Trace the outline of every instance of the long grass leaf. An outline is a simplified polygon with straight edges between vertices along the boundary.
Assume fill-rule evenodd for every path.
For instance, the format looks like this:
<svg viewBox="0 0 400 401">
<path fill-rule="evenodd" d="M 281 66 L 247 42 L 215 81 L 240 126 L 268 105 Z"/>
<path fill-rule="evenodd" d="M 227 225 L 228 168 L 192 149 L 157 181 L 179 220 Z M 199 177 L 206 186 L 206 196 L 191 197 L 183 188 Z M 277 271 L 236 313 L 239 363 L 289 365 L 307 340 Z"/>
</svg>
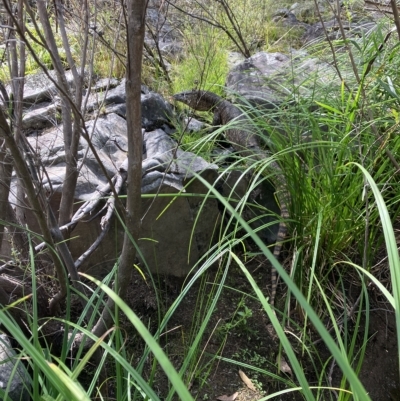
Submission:
<svg viewBox="0 0 400 401">
<path fill-rule="evenodd" d="M 395 315 L 396 319 L 397 339 L 398 347 L 400 347 L 400 261 L 395 237 L 391 220 L 384 200 L 379 189 L 374 180 L 367 170 L 361 165 L 357 163 L 352 163 L 360 169 L 366 178 L 371 189 L 374 195 L 379 212 L 383 230 L 387 252 L 391 276 L 392 289 L 393 293 Z M 398 352 L 399 364 L 400 362 L 400 352 Z"/>
<path fill-rule="evenodd" d="M 73 401 L 90 401 L 90 399 L 87 395 L 82 387 L 78 383 L 74 381 L 57 366 L 53 363 L 49 363 L 49 365 L 52 370 L 58 378 L 60 382 L 64 384 L 70 394 L 66 399 Z"/>
<path fill-rule="evenodd" d="M 321 336 L 333 356 L 347 378 L 354 392 L 365 395 L 363 401 L 371 401 L 364 387 L 351 367 L 347 358 L 343 355 L 323 323 L 308 303 L 301 292 L 291 279 L 279 262 L 274 257 L 269 249 L 259 237 L 244 220 L 222 196 L 218 192 L 214 187 L 212 191 L 219 200 L 235 217 L 264 254 L 270 261 L 288 287 L 296 298 L 299 303 L 308 315 L 315 328 Z M 199 175 L 197 173 L 196 176 L 206 187 L 211 187 L 209 183 Z M 274 326 L 275 330 L 280 326 L 276 319 L 271 319 Z M 306 386 L 305 393 L 311 398 L 308 399 L 315 399 Z M 269 311 L 272 313 L 268 304 Z"/>
<path fill-rule="evenodd" d="M 130 362 L 123 357 L 120 353 L 108 344 L 102 341 L 101 345 L 104 350 L 117 362 L 122 365 L 125 370 L 130 374 L 136 383 L 135 385 L 139 386 L 149 399 L 153 401 L 159 401 L 158 397 L 154 391 L 144 379 L 130 363 Z M 78 325 L 72 322 L 67 323 L 77 331 L 79 331 L 84 335 L 90 339 L 95 342 L 98 338 L 85 328 Z M 62 319 L 57 319 L 61 322 L 65 324 L 66 322 Z"/>
<path fill-rule="evenodd" d="M 3 310 L 0 310 L 0 320 L 16 341 L 20 344 L 24 351 L 29 356 L 45 375 L 59 393 L 63 394 L 67 400 L 76 400 L 70 396 L 75 394 L 75 383 L 71 380 L 60 380 L 60 377 L 56 374 L 56 370 L 48 364 L 41 351 L 36 348 L 25 336 L 18 326 L 11 320 Z M 87 400 L 91 400 L 88 398 L 80 398 Z"/>
<path fill-rule="evenodd" d="M 87 275 L 81 274 L 85 277 L 96 283 L 109 297 L 111 297 L 118 306 L 124 313 L 144 340 L 145 341 L 169 379 L 182 400 L 189 401 L 193 401 L 193 399 L 176 370 L 162 349 L 148 330 L 139 318 L 119 296 L 108 287 L 103 284 L 99 281 Z"/>
<path fill-rule="evenodd" d="M 278 320 L 254 279 L 250 273 L 244 265 L 236 255 L 232 253 L 232 256 L 238 265 L 245 275 L 247 279 L 251 285 L 258 298 L 271 321 L 276 331 L 282 345 L 286 352 L 292 367 L 299 382 L 302 388 L 302 391 L 307 399 L 308 400 L 313 400 L 315 399 L 310 389 L 302 367 L 301 367 L 290 343 L 288 340 L 284 331 L 280 325 Z"/>
</svg>

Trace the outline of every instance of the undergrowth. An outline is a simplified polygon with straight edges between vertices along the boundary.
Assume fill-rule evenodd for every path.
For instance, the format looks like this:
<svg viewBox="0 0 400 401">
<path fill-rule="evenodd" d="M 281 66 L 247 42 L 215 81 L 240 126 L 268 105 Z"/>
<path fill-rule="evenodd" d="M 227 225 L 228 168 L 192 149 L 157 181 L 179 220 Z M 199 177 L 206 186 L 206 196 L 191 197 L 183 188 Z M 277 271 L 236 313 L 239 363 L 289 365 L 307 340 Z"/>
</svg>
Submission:
<svg viewBox="0 0 400 401">
<path fill-rule="evenodd" d="M 208 199 L 217 199 L 225 219 L 216 241 L 196 265 L 174 301 L 163 309 L 153 330 L 109 288 L 117 267 L 101 282 L 86 276 L 93 283 L 88 301 L 96 316 L 104 305 L 105 294 L 113 298 L 118 306 L 113 312 L 115 324 L 102 339 L 94 338 L 91 332 L 93 321 L 84 321 L 85 310 L 76 321 L 71 318 L 70 293 L 67 302 L 65 319 L 56 319 L 63 334 L 61 352 L 53 354 L 52 345 L 40 339 L 40 327 L 49 323 L 39 320 L 35 297 L 36 273 L 32 246 L 30 265 L 32 272 L 32 307 L 28 310 L 29 336 L 8 316 L 9 307 L 24 307 L 25 298 L 0 309 L 1 322 L 19 345 L 18 359 L 31 374 L 25 385 L 34 400 L 75 400 L 104 399 L 105 387 L 112 386 L 111 397 L 120 401 L 137 399 L 172 400 L 177 396 L 188 401 L 194 399 L 188 389 L 195 379 L 205 386 L 214 366 L 221 361 L 254 372 L 257 380 L 266 378 L 281 385 L 280 390 L 261 399 L 265 400 L 293 392 L 308 400 L 371 400 L 358 378 L 369 341 L 368 330 L 370 305 L 367 283 L 372 280 L 395 310 L 398 341 L 400 345 L 400 272 L 398 252 L 391 223 L 398 214 L 398 173 L 395 161 L 400 145 L 396 132 L 400 119 L 398 112 L 400 100 L 398 92 L 400 58 L 396 39 L 380 48 L 384 34 L 378 29 L 369 36 L 354 40 L 351 48 L 357 64 L 349 69 L 347 53 L 339 54 L 336 66 L 345 79 L 334 78 L 329 87 L 305 87 L 308 96 L 299 96 L 304 83 L 288 86 L 291 97 L 274 109 L 266 111 L 245 102 L 241 106 L 252 118 L 253 128 L 270 152 L 262 162 L 253 165 L 233 154 L 228 168 L 225 155 L 213 158 L 221 166 L 215 186 L 197 176 L 208 190 Z M 174 92 L 195 87 L 220 92 L 227 72 L 226 45 L 216 30 L 186 27 L 188 57 L 172 72 Z M 284 268 L 272 255 L 270 250 L 260 236 L 272 223 L 262 223 L 255 229 L 242 218 L 247 205 L 253 202 L 250 190 L 266 180 L 274 182 L 278 173 L 271 168 L 271 161 L 278 161 L 285 178 L 289 201 L 288 238 L 285 244 L 290 263 Z M 272 333 L 280 339 L 273 362 L 259 354 L 241 351 L 228 358 L 222 352 L 226 340 L 234 329 L 251 339 L 254 335 L 249 324 L 254 314 L 260 310 Z M 179 356 L 168 354 L 161 346 L 170 321 L 185 304 L 188 294 L 199 281 L 199 288 L 192 325 L 188 332 L 182 331 L 182 352 Z M 245 263 L 255 253 L 271 263 L 278 272 L 287 292 L 277 300 L 278 309 L 272 310 L 265 289 L 261 288 Z M 239 170 L 240 180 L 253 173 L 254 181 L 241 199 L 221 195 L 218 184 L 234 169 Z M 370 273 L 377 248 L 381 245 L 387 249 L 392 287 L 392 294 Z M 216 137 L 232 126 L 227 125 L 210 134 L 190 137 L 184 145 L 190 150 L 210 155 Z M 228 290 L 240 296 L 233 315 L 210 328 L 222 296 Z M 119 311 L 125 314 L 131 328 L 144 344 L 140 355 L 132 355 L 125 346 L 126 334 L 121 326 Z M 233 269 L 247 280 L 246 290 L 228 287 L 227 280 Z M 81 346 L 71 358 L 71 351 L 76 334 L 83 334 L 93 340 L 88 350 Z M 334 360 L 343 376 L 337 389 L 331 381 L 329 369 Z M 162 371 L 170 384 L 166 394 L 157 393 L 157 379 Z M 355 302 L 347 294 L 349 277 L 358 284 L 359 297 Z M 79 382 L 80 376 L 90 365 L 91 357 L 96 362 L 85 388 Z M 314 343 L 316 334 L 325 343 L 329 357 L 319 355 Z M 219 340 L 217 351 L 207 355 L 207 345 L 210 338 Z M 314 378 L 313 383 L 305 374 L 305 359 L 312 365 Z M 235 11 L 251 9 L 248 1 L 234 4 Z M 264 214 L 279 221 L 277 214 L 257 204 Z M 9 387 L 0 389 L 0 396 L 7 401 Z M 282 361 L 286 361 L 291 370 L 282 374 Z M 253 26 L 244 24 L 243 33 L 248 36 Z M 207 274 L 216 266 L 219 270 L 212 276 Z M 258 18 L 253 28 L 259 32 Z"/>
</svg>

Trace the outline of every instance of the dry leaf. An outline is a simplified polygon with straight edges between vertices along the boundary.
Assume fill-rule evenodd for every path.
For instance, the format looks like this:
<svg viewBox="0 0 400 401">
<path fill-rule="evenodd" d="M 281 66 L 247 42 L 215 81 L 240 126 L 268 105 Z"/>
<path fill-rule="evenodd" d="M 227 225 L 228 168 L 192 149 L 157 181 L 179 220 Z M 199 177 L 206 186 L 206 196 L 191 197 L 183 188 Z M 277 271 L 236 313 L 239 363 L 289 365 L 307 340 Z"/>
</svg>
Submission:
<svg viewBox="0 0 400 401">
<path fill-rule="evenodd" d="M 237 392 L 236 392 L 230 396 L 224 395 L 217 397 L 216 399 L 220 401 L 234 401 L 237 397 L 239 393 Z"/>
<path fill-rule="evenodd" d="M 283 372 L 281 373 L 286 373 L 290 374 L 291 377 L 292 375 L 292 371 L 290 367 L 283 356 L 282 355 L 279 361 L 279 354 L 277 358 L 278 367 L 278 371 Z"/>
<path fill-rule="evenodd" d="M 252 382 L 243 371 L 239 370 L 239 374 L 241 379 L 247 387 L 253 391 L 257 391 L 253 383 Z"/>
</svg>

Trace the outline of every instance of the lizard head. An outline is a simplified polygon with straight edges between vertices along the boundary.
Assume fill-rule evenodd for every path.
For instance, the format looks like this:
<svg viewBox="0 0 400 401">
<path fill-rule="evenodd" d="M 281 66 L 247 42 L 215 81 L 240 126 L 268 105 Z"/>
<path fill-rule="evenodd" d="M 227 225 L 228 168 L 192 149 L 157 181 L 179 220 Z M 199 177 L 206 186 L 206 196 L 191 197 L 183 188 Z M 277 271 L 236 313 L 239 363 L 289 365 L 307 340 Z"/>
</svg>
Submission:
<svg viewBox="0 0 400 401">
<path fill-rule="evenodd" d="M 195 105 L 194 101 L 195 102 L 197 100 L 198 96 L 197 91 L 189 90 L 191 91 L 184 91 L 173 95 L 173 98 L 177 101 L 181 102 L 187 105 L 192 107 L 192 103 L 194 107 Z"/>
<path fill-rule="evenodd" d="M 210 102 L 209 97 L 209 92 L 198 90 L 190 90 L 175 94 L 173 97 L 175 100 L 183 103 L 196 110 L 201 111 L 208 111 L 214 106 L 213 102 Z"/>
</svg>

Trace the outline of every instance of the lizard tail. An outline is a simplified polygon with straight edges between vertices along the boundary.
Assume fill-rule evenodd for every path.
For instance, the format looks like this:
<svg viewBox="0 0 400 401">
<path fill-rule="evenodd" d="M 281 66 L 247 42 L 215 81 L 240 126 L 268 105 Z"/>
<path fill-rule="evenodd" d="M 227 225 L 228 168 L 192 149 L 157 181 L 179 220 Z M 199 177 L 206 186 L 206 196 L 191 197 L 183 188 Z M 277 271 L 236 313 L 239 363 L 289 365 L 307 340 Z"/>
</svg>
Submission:
<svg viewBox="0 0 400 401">
<path fill-rule="evenodd" d="M 287 232 L 287 227 L 284 221 L 281 221 L 279 226 L 276 243 L 274 247 L 273 254 L 278 261 L 281 251 Z M 270 306 L 274 307 L 277 288 L 278 280 L 278 276 L 277 271 L 275 267 L 271 266 L 271 287 Z M 288 210 L 285 204 L 281 202 L 281 218 L 286 219 L 289 217 Z"/>
</svg>

